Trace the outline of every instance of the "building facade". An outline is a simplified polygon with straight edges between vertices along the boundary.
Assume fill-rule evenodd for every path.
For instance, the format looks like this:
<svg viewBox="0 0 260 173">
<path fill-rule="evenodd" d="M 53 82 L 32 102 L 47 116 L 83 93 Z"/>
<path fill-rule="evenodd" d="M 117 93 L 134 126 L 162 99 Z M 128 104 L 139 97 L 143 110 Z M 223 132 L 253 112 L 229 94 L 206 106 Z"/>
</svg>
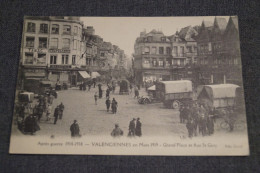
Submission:
<svg viewBox="0 0 260 173">
<path fill-rule="evenodd" d="M 230 17 L 227 23 L 226 18 L 215 17 L 214 22 L 209 25 L 208 26 L 209 22 L 203 21 L 201 27 L 200 32 L 197 39 L 198 49 L 198 63 L 200 83 L 203 84 L 211 84 L 232 83 L 242 85 L 242 75 L 240 51 L 239 46 L 238 20 L 237 17 Z"/>
<path fill-rule="evenodd" d="M 83 23 L 76 17 L 26 17 L 24 21 L 24 28 L 21 51 L 21 57 L 24 74 L 26 78 L 46 78 L 54 82 L 58 81 L 67 83 L 76 84 L 76 72 L 78 67 L 80 67 L 82 51 L 81 48 L 81 39 Z"/>
</svg>

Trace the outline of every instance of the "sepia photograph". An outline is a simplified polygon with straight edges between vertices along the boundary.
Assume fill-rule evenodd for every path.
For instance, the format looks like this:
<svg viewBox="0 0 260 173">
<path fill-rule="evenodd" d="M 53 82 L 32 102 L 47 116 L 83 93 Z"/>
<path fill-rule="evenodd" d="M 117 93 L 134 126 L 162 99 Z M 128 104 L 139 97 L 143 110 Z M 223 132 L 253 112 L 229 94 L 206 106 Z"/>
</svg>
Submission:
<svg viewBox="0 0 260 173">
<path fill-rule="evenodd" d="M 247 124 L 244 95 L 239 35 L 238 16 L 160 17 L 90 17 L 68 16 L 24 16 L 22 38 L 11 135 L 10 140 L 10 154 L 74 154 L 109 155 L 231 155 L 249 155 Z"/>
</svg>

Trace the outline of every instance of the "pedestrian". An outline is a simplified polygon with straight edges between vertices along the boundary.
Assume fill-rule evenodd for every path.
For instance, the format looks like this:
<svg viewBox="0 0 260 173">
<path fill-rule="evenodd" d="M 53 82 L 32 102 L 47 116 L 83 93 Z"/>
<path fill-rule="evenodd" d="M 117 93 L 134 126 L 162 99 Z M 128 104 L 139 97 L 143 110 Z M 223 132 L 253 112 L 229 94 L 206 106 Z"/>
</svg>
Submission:
<svg viewBox="0 0 260 173">
<path fill-rule="evenodd" d="M 197 136 L 197 132 L 199 121 L 199 117 L 198 104 L 194 103 L 191 111 L 191 117 L 193 120 L 194 124 L 193 125 L 194 129 L 193 130 L 194 136 Z"/>
<path fill-rule="evenodd" d="M 95 104 L 96 106 L 97 104 L 97 100 L 98 98 L 97 91 L 94 96 Z"/>
<path fill-rule="evenodd" d="M 60 115 L 60 110 L 59 106 L 57 106 L 54 111 L 54 124 L 56 124 L 59 116 L 60 116 L 59 113 Z"/>
<path fill-rule="evenodd" d="M 86 91 L 86 82 L 83 82 L 83 91 Z"/>
<path fill-rule="evenodd" d="M 98 85 L 99 89 L 99 98 L 102 98 L 103 93 L 102 89 L 102 85 L 100 84 Z"/>
<path fill-rule="evenodd" d="M 35 110 L 34 113 L 36 116 L 38 121 L 40 121 L 41 117 L 42 117 L 43 111 L 42 105 L 38 104 L 39 105 L 35 106 Z"/>
<path fill-rule="evenodd" d="M 105 103 L 106 103 L 107 111 L 108 113 L 110 108 L 111 103 L 110 99 L 108 98 L 110 97 L 108 97 Z"/>
<path fill-rule="evenodd" d="M 80 134 L 80 130 L 79 126 L 76 119 L 75 121 L 74 119 L 74 123 L 70 126 L 71 136 L 72 137 L 80 137 L 81 135 Z"/>
<path fill-rule="evenodd" d="M 133 87 L 131 83 L 130 84 L 129 86 L 130 90 L 130 95 L 132 93 L 132 89 Z"/>
<path fill-rule="evenodd" d="M 91 82 L 89 82 L 88 85 L 88 91 L 90 91 L 91 87 Z"/>
<path fill-rule="evenodd" d="M 123 130 L 120 129 L 118 124 L 115 124 L 115 128 L 112 130 L 111 135 L 113 137 L 119 137 L 123 135 Z"/>
<path fill-rule="evenodd" d="M 63 112 L 65 108 L 62 102 L 61 103 L 59 106 L 60 110 L 59 119 L 62 119 L 63 115 Z"/>
<path fill-rule="evenodd" d="M 40 129 L 37 123 L 36 117 L 31 114 L 25 118 L 24 125 L 24 132 L 32 133 L 30 134 L 33 135 L 37 130 L 41 130 Z"/>
<path fill-rule="evenodd" d="M 128 136 L 135 136 L 135 131 L 136 127 L 135 120 L 137 119 L 133 118 L 134 119 L 130 121 L 129 126 L 129 131 Z"/>
<path fill-rule="evenodd" d="M 194 122 L 193 124 L 193 119 L 189 117 L 186 124 L 186 127 L 188 131 L 188 135 L 190 139 L 191 138 L 193 137 L 193 132 L 194 126 L 193 128 Z"/>
<path fill-rule="evenodd" d="M 111 89 L 107 88 L 106 93 L 106 98 L 108 98 L 110 94 L 110 90 Z"/>
<path fill-rule="evenodd" d="M 185 106 L 181 105 L 179 111 L 180 112 L 179 115 L 180 119 L 180 123 L 184 123 L 183 115 L 184 111 L 184 107 Z"/>
<path fill-rule="evenodd" d="M 115 114 L 117 113 L 117 109 L 118 105 L 117 100 L 116 102 L 115 98 L 113 98 L 112 103 L 112 113 Z"/>
<path fill-rule="evenodd" d="M 95 89 L 96 83 L 96 78 L 93 78 L 93 86 Z"/>
<path fill-rule="evenodd" d="M 137 87 L 135 87 L 135 94 L 134 98 L 137 98 L 138 100 L 139 96 L 139 91 Z"/>
<path fill-rule="evenodd" d="M 207 123 L 208 135 L 210 135 L 214 134 L 214 119 L 213 115 L 209 115 L 207 119 Z"/>
<path fill-rule="evenodd" d="M 140 122 L 140 118 L 137 118 L 136 124 L 135 135 L 141 137 L 142 135 L 142 129 L 141 131 L 142 123 Z"/>
<path fill-rule="evenodd" d="M 46 117 L 47 117 L 46 121 L 49 121 L 50 120 L 50 116 L 52 109 L 52 107 L 49 103 L 47 107 Z"/>
</svg>

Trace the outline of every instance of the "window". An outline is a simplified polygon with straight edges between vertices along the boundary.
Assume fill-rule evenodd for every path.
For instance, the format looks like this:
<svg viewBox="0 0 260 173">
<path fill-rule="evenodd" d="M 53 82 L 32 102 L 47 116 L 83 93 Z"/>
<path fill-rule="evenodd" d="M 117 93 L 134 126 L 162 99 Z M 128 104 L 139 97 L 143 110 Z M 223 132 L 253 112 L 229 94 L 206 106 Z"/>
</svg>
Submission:
<svg viewBox="0 0 260 173">
<path fill-rule="evenodd" d="M 165 63 L 165 66 L 168 67 L 171 65 L 171 60 L 169 59 L 167 59 Z"/>
<path fill-rule="evenodd" d="M 73 40 L 73 49 L 77 49 L 77 40 Z"/>
<path fill-rule="evenodd" d="M 206 57 L 204 60 L 204 64 L 208 64 L 208 59 Z"/>
<path fill-rule="evenodd" d="M 174 54 L 172 55 L 177 56 L 178 52 L 178 47 L 176 46 L 174 46 L 173 49 Z"/>
<path fill-rule="evenodd" d="M 159 54 L 164 54 L 164 47 L 159 47 Z"/>
<path fill-rule="evenodd" d="M 26 37 L 26 47 L 34 47 L 34 37 Z"/>
<path fill-rule="evenodd" d="M 169 47 L 166 48 L 166 52 L 169 56 L 171 53 L 171 48 Z"/>
<path fill-rule="evenodd" d="M 71 34 L 71 26 L 67 25 L 63 25 L 63 34 Z"/>
<path fill-rule="evenodd" d="M 28 21 L 27 28 L 27 32 L 35 32 L 35 23 L 29 22 Z"/>
<path fill-rule="evenodd" d="M 156 59 L 153 59 L 152 62 L 153 67 L 156 67 L 157 66 L 157 62 Z"/>
<path fill-rule="evenodd" d="M 27 64 L 33 64 L 33 53 L 25 53 L 25 59 L 24 63 Z"/>
<path fill-rule="evenodd" d="M 166 37 L 161 37 L 161 41 L 164 42 L 166 41 Z"/>
<path fill-rule="evenodd" d="M 161 67 L 163 67 L 163 63 L 164 65 L 163 60 L 159 60 L 158 62 L 158 66 Z"/>
<path fill-rule="evenodd" d="M 184 66 L 185 64 L 185 60 L 184 59 L 180 59 L 180 66 Z"/>
<path fill-rule="evenodd" d="M 208 43 L 208 51 L 212 51 L 212 47 L 211 43 Z"/>
<path fill-rule="evenodd" d="M 96 66 L 97 64 L 96 58 L 93 58 L 93 66 Z"/>
<path fill-rule="evenodd" d="M 70 47 L 70 39 L 65 38 L 61 41 L 63 41 L 63 45 L 62 48 L 65 49 L 69 49 Z"/>
<path fill-rule="evenodd" d="M 149 47 L 145 47 L 144 52 L 145 54 L 149 54 L 150 52 L 150 48 Z"/>
<path fill-rule="evenodd" d="M 144 64 L 149 64 L 151 62 L 148 60 L 144 60 Z"/>
<path fill-rule="evenodd" d="M 50 58 L 50 64 L 57 64 L 57 56 L 55 55 L 51 55 Z"/>
<path fill-rule="evenodd" d="M 76 63 L 76 55 L 72 55 L 72 65 L 75 65 Z"/>
<path fill-rule="evenodd" d="M 191 53 L 192 51 L 192 47 L 191 46 L 187 46 L 186 48 L 188 53 Z"/>
<path fill-rule="evenodd" d="M 62 64 L 68 64 L 69 55 L 62 55 Z"/>
<path fill-rule="evenodd" d="M 157 49 L 155 48 L 157 47 L 152 47 L 151 52 L 151 54 L 156 54 Z"/>
<path fill-rule="evenodd" d="M 147 40 L 148 38 L 148 42 L 152 42 L 152 36 L 148 36 Z"/>
<path fill-rule="evenodd" d="M 58 49 L 58 38 L 52 38 L 50 42 L 50 48 Z"/>
<path fill-rule="evenodd" d="M 91 63 L 91 58 L 86 58 L 86 65 L 88 65 L 88 67 Z"/>
<path fill-rule="evenodd" d="M 180 52 L 179 56 L 182 57 L 184 56 L 184 47 L 182 45 L 180 48 Z"/>
<path fill-rule="evenodd" d="M 172 62 L 172 64 L 176 66 L 177 64 L 177 59 L 173 59 Z"/>
<path fill-rule="evenodd" d="M 102 51 L 101 56 L 104 57 L 105 55 L 104 51 L 103 53 Z"/>
<path fill-rule="evenodd" d="M 39 41 L 39 48 L 47 48 L 47 38 L 41 38 L 40 36 Z"/>
<path fill-rule="evenodd" d="M 238 58 L 234 58 L 234 64 L 237 65 L 238 65 Z"/>
<path fill-rule="evenodd" d="M 40 64 L 44 65 L 46 61 L 46 54 L 43 54 L 39 53 L 38 56 L 37 60 L 37 64 Z"/>
<path fill-rule="evenodd" d="M 48 33 L 48 24 L 40 24 L 40 33 Z"/>
<path fill-rule="evenodd" d="M 74 34 L 78 34 L 78 27 L 76 26 L 74 26 Z"/>
<path fill-rule="evenodd" d="M 59 25 L 55 24 L 53 24 L 52 27 L 51 33 L 54 34 L 59 34 Z"/>
</svg>

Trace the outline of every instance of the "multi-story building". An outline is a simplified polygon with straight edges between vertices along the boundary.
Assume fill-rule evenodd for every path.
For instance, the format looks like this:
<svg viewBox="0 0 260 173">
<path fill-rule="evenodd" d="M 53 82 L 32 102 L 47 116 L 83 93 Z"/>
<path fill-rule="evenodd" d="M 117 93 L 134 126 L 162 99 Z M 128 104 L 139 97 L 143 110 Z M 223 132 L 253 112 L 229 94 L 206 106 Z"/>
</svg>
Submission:
<svg viewBox="0 0 260 173">
<path fill-rule="evenodd" d="M 24 74 L 26 78 L 47 78 L 52 81 L 56 82 L 58 81 L 63 82 L 67 82 L 75 85 L 77 80 L 76 73 L 75 71 L 79 70 L 78 67 L 80 67 L 82 51 L 81 48 L 81 40 L 83 23 L 79 19 L 78 17 L 25 17 L 24 24 L 24 28 L 21 51 L 21 57 L 23 69 Z"/>
<path fill-rule="evenodd" d="M 242 84 L 241 67 L 241 62 L 239 45 L 238 22 L 237 17 L 230 17 L 228 23 L 225 18 L 215 17 L 214 23 L 209 26 L 203 20 L 201 27 L 200 32 L 196 40 L 198 45 L 198 51 L 200 82 L 202 84 L 208 84 L 212 83 L 216 84 L 223 83 L 233 83 L 241 85 Z"/>
<path fill-rule="evenodd" d="M 134 47 L 135 51 L 134 56 L 134 62 L 133 66 L 135 75 L 135 80 L 137 84 L 142 84 L 146 81 L 165 80 L 172 79 L 172 75 L 171 68 L 172 68 L 171 63 L 173 61 L 172 56 L 172 48 L 171 50 L 172 45 L 171 40 L 167 37 L 160 31 L 153 30 L 149 33 L 141 32 L 139 37 L 136 39 Z"/>
</svg>

